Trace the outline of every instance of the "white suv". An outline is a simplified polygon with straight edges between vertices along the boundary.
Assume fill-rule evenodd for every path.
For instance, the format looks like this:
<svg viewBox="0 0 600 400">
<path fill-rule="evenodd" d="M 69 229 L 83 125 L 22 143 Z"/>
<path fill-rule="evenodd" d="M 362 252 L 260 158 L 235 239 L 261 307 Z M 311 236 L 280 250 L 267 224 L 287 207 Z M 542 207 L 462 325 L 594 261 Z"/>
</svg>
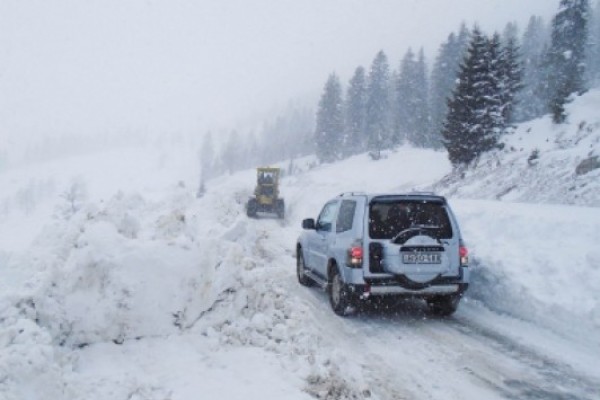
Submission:
<svg viewBox="0 0 600 400">
<path fill-rule="evenodd" d="M 445 198 L 430 193 L 386 194 L 373 195 L 352 193 L 345 193 L 327 202 L 324 206 L 317 219 L 305 219 L 302 224 L 304 230 L 297 243 L 297 274 L 299 282 L 306 286 L 317 284 L 328 290 L 331 306 L 336 314 L 344 315 L 359 302 L 375 296 L 380 298 L 418 297 L 426 300 L 432 312 L 441 315 L 449 315 L 456 311 L 460 300 L 469 285 L 468 252 L 461 237 L 458 224 Z"/>
</svg>

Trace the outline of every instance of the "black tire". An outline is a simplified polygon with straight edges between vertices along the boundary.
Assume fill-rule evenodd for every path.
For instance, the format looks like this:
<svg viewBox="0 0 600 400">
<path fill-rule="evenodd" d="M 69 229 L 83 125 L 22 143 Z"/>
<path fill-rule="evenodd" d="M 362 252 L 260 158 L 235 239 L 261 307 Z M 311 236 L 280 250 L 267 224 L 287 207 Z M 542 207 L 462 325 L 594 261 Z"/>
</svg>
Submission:
<svg viewBox="0 0 600 400">
<path fill-rule="evenodd" d="M 285 204 L 283 199 L 278 199 L 276 205 L 276 213 L 278 217 L 278 218 L 283 219 L 285 216 Z"/>
<path fill-rule="evenodd" d="M 371 298 L 371 303 L 376 310 L 390 312 L 394 312 L 400 308 L 404 299 L 403 300 L 400 296 L 388 295 L 379 297 L 375 296 L 375 298 Z"/>
<path fill-rule="evenodd" d="M 329 298 L 332 309 L 338 316 L 346 316 L 348 313 L 348 308 L 352 306 L 353 304 L 350 293 L 347 286 L 343 281 L 338 269 L 335 265 L 330 278 L 329 291 Z"/>
<path fill-rule="evenodd" d="M 252 198 L 248 200 L 247 207 L 246 206 L 247 216 L 251 218 L 252 218 L 256 217 L 257 213 L 257 203 L 256 199 Z"/>
<path fill-rule="evenodd" d="M 305 274 L 305 270 L 306 270 L 303 256 L 301 248 L 298 248 L 297 253 L 296 262 L 297 260 L 297 267 L 296 269 L 298 281 L 301 285 L 309 287 L 314 284 L 313 280 Z"/>
<path fill-rule="evenodd" d="M 428 305 L 430 310 L 432 314 L 443 317 L 452 315 L 457 309 L 461 298 L 461 296 L 457 295 L 445 295 L 441 296 L 437 296 L 427 300 Z"/>
</svg>

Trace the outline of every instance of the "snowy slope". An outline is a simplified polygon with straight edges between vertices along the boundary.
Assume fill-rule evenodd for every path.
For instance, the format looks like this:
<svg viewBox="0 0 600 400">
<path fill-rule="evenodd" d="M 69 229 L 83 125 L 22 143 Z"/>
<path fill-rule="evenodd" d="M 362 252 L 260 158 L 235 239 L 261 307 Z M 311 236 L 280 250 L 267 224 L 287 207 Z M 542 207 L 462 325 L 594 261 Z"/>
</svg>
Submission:
<svg viewBox="0 0 600 400">
<path fill-rule="evenodd" d="M 518 125 L 513 133 L 502 138 L 504 146 L 503 150 L 492 152 L 481 157 L 476 168 L 456 171 L 432 187 L 437 191 L 453 197 L 502 200 L 526 202 L 581 205 L 599 207 L 600 203 L 600 115 L 598 111 L 600 104 L 600 89 L 596 89 L 576 98 L 566 108 L 569 115 L 567 123 L 559 125 L 553 124 L 549 115 L 542 118 Z M 596 169 L 584 173 L 578 172 L 578 168 L 585 159 L 596 165 Z"/>
<path fill-rule="evenodd" d="M 600 381 L 600 339 L 593 334 L 600 326 L 600 251 L 594 242 L 600 235 L 600 208 L 451 199 L 472 255 L 474 284 L 454 319 L 431 321 L 418 303 L 396 315 L 374 312 L 343 320 L 331 313 L 324 292 L 299 286 L 295 279 L 294 245 L 303 218 L 316 216 L 324 201 L 344 191 L 403 191 L 428 187 L 451 171 L 444 153 L 402 147 L 376 163 L 363 154 L 336 164 L 316 166 L 311 159 L 296 160 L 293 174 L 284 178 L 282 188 L 288 211 L 284 222 L 274 219 L 248 220 L 243 205 L 252 191 L 255 171 L 245 171 L 208 182 L 206 196 L 195 199 L 197 175 L 194 151 L 183 147 L 166 149 L 130 149 L 65 160 L 2 173 L 0 225 L 0 399 L 123 399 L 174 400 L 199 398 L 248 399 L 340 399 L 467 399 L 526 398 L 535 392 L 550 398 L 592 399 Z M 61 196 L 75 178 L 84 183 L 86 193 L 76 213 L 64 213 L 69 203 Z M 21 190 L 32 206 L 24 209 L 17 195 Z M 45 190 L 26 192 L 41 182 L 50 182 Z"/>
</svg>

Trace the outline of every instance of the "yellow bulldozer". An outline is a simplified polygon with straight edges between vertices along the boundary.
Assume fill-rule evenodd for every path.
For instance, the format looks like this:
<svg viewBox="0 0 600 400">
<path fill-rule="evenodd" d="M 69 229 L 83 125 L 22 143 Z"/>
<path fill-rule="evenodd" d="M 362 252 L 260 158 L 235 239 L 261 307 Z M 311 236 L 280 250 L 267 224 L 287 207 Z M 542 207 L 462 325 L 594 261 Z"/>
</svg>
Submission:
<svg viewBox="0 0 600 400">
<path fill-rule="evenodd" d="M 249 199 L 246 206 L 247 216 L 253 218 L 258 216 L 257 212 L 276 214 L 278 218 L 284 219 L 285 213 L 285 206 L 284 199 L 279 197 L 279 188 L 280 168 L 261 167 L 263 168 L 257 168 L 257 185 L 254 192 L 254 196 Z"/>
</svg>

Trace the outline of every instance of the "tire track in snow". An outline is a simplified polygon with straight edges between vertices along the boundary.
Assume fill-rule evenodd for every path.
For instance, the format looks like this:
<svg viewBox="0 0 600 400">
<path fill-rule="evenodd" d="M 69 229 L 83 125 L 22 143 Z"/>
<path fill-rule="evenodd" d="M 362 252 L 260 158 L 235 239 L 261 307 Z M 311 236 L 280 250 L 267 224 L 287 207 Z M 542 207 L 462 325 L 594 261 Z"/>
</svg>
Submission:
<svg viewBox="0 0 600 400">
<path fill-rule="evenodd" d="M 510 398 L 562 400 L 589 400 L 596 399 L 600 392 L 600 382 L 575 370 L 572 366 L 543 354 L 538 351 L 475 321 L 459 317 L 448 320 L 449 326 L 471 338 L 487 344 L 496 351 L 512 358 L 528 366 L 537 378 L 535 382 L 528 382 L 519 377 L 509 378 L 504 379 L 505 386 L 504 390 Z"/>
</svg>

